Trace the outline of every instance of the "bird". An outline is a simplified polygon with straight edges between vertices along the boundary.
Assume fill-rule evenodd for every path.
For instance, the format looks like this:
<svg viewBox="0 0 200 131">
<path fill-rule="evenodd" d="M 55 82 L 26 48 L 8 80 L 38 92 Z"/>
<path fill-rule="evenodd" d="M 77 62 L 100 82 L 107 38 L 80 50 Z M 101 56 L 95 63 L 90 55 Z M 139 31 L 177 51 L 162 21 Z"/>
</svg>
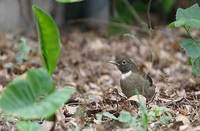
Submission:
<svg viewBox="0 0 200 131">
<path fill-rule="evenodd" d="M 119 70 L 120 70 L 122 74 L 121 76 L 120 83 L 121 89 L 123 93 L 127 98 L 131 98 L 129 97 L 139 94 L 143 96 L 148 100 L 154 99 L 153 98 L 155 94 L 155 87 L 151 78 L 149 75 L 138 69 L 138 68 L 134 61 L 131 60 L 128 56 L 124 55 L 117 55 L 114 61 L 109 61 L 109 63 L 116 65 Z"/>
</svg>

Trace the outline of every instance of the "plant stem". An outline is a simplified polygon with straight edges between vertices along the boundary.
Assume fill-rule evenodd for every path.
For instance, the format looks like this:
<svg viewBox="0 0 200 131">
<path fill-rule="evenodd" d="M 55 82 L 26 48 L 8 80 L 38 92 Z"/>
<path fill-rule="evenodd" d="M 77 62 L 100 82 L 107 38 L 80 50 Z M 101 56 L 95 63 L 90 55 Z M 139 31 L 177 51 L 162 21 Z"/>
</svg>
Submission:
<svg viewBox="0 0 200 131">
<path fill-rule="evenodd" d="M 151 30 L 152 29 L 151 20 L 150 12 L 152 0 L 149 0 L 147 10 L 148 24 L 149 29 Z"/>
<path fill-rule="evenodd" d="M 133 8 L 127 0 L 123 0 L 124 3 L 128 8 L 132 14 L 135 18 L 138 23 L 139 24 L 144 28 L 148 27 L 147 26 L 147 25 L 139 16 L 134 8 L 134 6 Z"/>
</svg>

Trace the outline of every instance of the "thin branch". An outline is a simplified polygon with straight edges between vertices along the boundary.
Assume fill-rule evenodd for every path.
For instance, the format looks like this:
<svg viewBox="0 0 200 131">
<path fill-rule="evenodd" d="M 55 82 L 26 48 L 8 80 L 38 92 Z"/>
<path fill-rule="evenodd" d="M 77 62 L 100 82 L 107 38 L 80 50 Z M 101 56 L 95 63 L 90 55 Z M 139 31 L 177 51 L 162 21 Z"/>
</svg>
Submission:
<svg viewBox="0 0 200 131">
<path fill-rule="evenodd" d="M 137 13 L 136 11 L 130 4 L 127 0 L 123 0 L 124 3 L 128 8 L 132 14 L 135 18 L 139 25 L 140 23 L 140 25 L 145 28 L 148 26 L 146 24 L 140 17 Z"/>
<path fill-rule="evenodd" d="M 148 31 L 146 29 L 142 28 L 142 29 L 138 27 L 136 27 L 123 23 L 116 22 L 114 21 L 110 21 L 102 20 L 91 18 L 81 18 L 79 19 L 74 20 L 70 20 L 69 19 L 68 24 L 74 24 L 80 22 L 85 22 L 86 23 L 93 22 L 98 24 L 98 23 L 103 25 L 107 25 L 112 24 L 114 26 L 123 28 L 127 29 L 131 30 L 129 29 L 135 28 L 143 32 L 148 33 Z"/>
<path fill-rule="evenodd" d="M 149 29 L 151 30 L 152 29 L 151 18 L 150 13 L 152 0 L 149 0 L 147 10 L 148 24 Z"/>
<path fill-rule="evenodd" d="M 149 35 L 149 40 L 151 46 L 152 44 L 152 28 L 151 17 L 151 13 L 150 15 L 151 8 L 152 0 L 149 0 L 147 10 L 147 17 L 148 21 Z M 155 52 L 154 48 L 150 48 L 151 56 L 151 62 L 154 63 L 154 58 Z"/>
</svg>

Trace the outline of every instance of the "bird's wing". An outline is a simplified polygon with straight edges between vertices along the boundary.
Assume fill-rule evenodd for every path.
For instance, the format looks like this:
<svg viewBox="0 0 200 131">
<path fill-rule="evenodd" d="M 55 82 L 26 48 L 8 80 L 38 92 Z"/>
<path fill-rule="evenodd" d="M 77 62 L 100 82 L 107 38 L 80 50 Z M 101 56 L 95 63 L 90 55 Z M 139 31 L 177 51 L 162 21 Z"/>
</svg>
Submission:
<svg viewBox="0 0 200 131">
<path fill-rule="evenodd" d="M 145 91 L 146 93 L 145 92 L 146 95 L 147 100 L 148 99 L 152 99 L 154 97 L 155 93 L 155 84 L 154 86 L 153 81 L 149 74 L 143 73 L 143 75 L 144 79 L 145 79 L 149 82 L 149 86 L 147 90 Z"/>
<path fill-rule="evenodd" d="M 150 73 L 146 73 L 142 71 L 139 72 L 139 73 L 144 79 L 148 80 L 148 81 L 151 87 L 153 85 L 153 81 L 150 75 L 148 74 Z"/>
<path fill-rule="evenodd" d="M 149 74 L 144 74 L 144 78 L 148 80 L 150 84 L 150 86 L 153 86 L 153 81 Z"/>
<path fill-rule="evenodd" d="M 136 95 L 137 90 L 139 94 L 144 94 L 147 87 L 149 87 L 149 82 L 145 79 L 139 74 L 135 74 L 137 73 L 133 74 L 125 79 L 121 80 L 120 83 L 122 91 L 127 97 L 129 97 L 133 95 Z"/>
</svg>

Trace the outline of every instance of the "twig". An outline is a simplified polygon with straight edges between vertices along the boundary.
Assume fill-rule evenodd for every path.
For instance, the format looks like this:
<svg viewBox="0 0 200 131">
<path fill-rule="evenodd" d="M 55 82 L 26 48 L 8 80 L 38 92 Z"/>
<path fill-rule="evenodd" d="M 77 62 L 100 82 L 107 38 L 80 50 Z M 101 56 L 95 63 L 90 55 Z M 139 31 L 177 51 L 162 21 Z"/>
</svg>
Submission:
<svg viewBox="0 0 200 131">
<path fill-rule="evenodd" d="M 91 22 L 98 23 L 102 24 L 107 25 L 110 23 L 115 26 L 121 27 L 129 29 L 133 27 L 131 26 L 126 24 L 115 22 L 111 21 L 113 22 L 109 22 L 105 20 L 101 20 L 92 18 L 81 18 L 79 19 L 74 20 L 70 20 L 69 19 L 68 24 L 72 24 L 80 22 L 87 22 L 85 23 Z"/>
<path fill-rule="evenodd" d="M 145 22 L 140 18 L 136 11 L 130 4 L 128 1 L 129 0 L 123 0 L 124 3 L 128 8 L 132 14 L 135 18 L 138 23 L 139 24 L 144 28 L 148 27 L 147 26 Z"/>
<path fill-rule="evenodd" d="M 152 0 L 149 0 L 147 10 L 147 17 L 148 21 L 149 35 L 149 40 L 151 44 L 152 36 L 152 28 L 151 17 L 150 13 Z M 151 61 L 153 64 L 154 60 L 154 53 L 155 55 L 154 51 L 155 53 L 154 49 L 150 48 L 151 56 Z M 152 47 L 153 47 L 153 46 L 152 45 Z"/>
<path fill-rule="evenodd" d="M 141 45 L 141 43 L 144 44 L 144 42 L 137 38 L 137 36 L 133 34 L 127 33 L 123 35 L 123 36 L 132 38 L 138 47 L 139 46 Z"/>
<path fill-rule="evenodd" d="M 124 28 L 129 30 L 133 28 L 142 32 L 147 33 L 148 33 L 147 29 L 146 28 L 142 28 L 142 29 L 138 27 L 129 25 L 127 24 L 117 22 L 113 21 L 109 21 L 96 19 L 92 18 L 81 18 L 79 19 L 74 20 L 70 20 L 69 19 L 68 24 L 75 24 L 79 22 L 85 22 L 86 23 L 91 22 L 98 23 L 103 25 L 107 25 L 112 24 L 114 26 Z"/>
<path fill-rule="evenodd" d="M 147 10 L 148 24 L 148 26 L 151 32 L 152 27 L 151 20 L 151 18 L 150 13 L 152 0 L 149 0 Z"/>
</svg>

